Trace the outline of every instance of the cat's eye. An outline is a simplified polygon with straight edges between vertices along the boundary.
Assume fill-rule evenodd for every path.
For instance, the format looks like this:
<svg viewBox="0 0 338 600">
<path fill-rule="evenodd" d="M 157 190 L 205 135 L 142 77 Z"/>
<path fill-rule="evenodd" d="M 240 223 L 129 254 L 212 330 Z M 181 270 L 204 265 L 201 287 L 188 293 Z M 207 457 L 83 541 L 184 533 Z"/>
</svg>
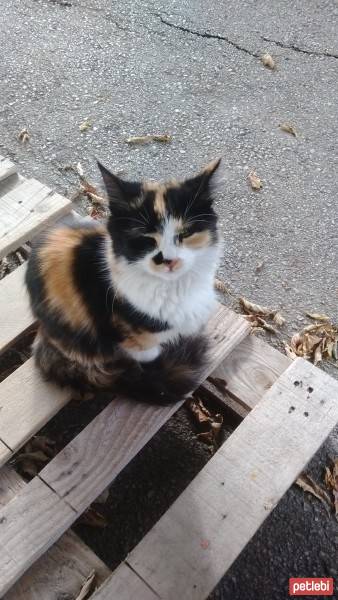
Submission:
<svg viewBox="0 0 338 600">
<path fill-rule="evenodd" d="M 188 229 L 184 229 L 177 235 L 177 239 L 179 243 L 182 243 L 183 239 L 191 236 L 192 234 L 192 232 Z"/>
</svg>

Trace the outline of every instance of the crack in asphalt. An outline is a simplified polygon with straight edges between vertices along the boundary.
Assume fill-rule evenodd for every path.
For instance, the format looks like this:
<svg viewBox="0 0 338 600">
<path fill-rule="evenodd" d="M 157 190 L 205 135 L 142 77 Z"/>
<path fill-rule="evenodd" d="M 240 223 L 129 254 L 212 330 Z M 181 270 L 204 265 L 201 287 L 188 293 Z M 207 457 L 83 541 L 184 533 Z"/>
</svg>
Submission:
<svg viewBox="0 0 338 600">
<path fill-rule="evenodd" d="M 162 23 L 170 27 L 185 33 L 189 33 L 198 37 L 210 39 L 214 39 L 224 41 L 230 45 L 238 50 L 243 52 L 253 57 L 257 58 L 261 57 L 259 55 L 236 43 L 225 36 L 222 36 L 218 34 L 214 34 L 206 32 L 202 32 L 191 29 L 168 21 L 162 17 L 162 15 L 155 13 L 155 16 L 159 17 Z"/>
<path fill-rule="evenodd" d="M 273 43 L 279 47 L 286 49 L 289 49 L 302 54 L 318 56 L 325 57 L 335 58 L 338 59 L 338 54 L 328 53 L 330 52 L 324 52 L 314 51 L 303 49 L 294 44 L 289 45 L 280 41 L 268 38 L 261 36 L 261 39 L 267 42 L 269 42 Z"/>
</svg>

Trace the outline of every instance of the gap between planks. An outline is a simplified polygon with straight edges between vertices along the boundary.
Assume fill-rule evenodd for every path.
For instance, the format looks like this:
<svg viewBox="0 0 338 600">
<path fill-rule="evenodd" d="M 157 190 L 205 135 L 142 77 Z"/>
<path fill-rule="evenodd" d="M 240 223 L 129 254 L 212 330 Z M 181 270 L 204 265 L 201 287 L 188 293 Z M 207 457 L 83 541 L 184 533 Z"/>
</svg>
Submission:
<svg viewBox="0 0 338 600">
<path fill-rule="evenodd" d="M 76 597 L 80 590 L 85 579 L 91 571 L 95 569 L 97 585 L 101 585 L 111 573 L 110 569 L 71 531 L 67 531 L 52 547 L 45 555 L 39 559 L 3 598 L 2 600 L 58 600 L 68 597 Z M 5 506 L 13 498 L 27 485 L 14 469 L 6 466 L 0 470 L 0 507 Z"/>
<path fill-rule="evenodd" d="M 302 359 L 297 359 L 283 374 L 233 433 L 171 507 L 129 555 L 125 563 L 163 600 L 204 600 L 222 577 L 278 502 L 325 440 L 338 420 L 338 383 L 320 370 Z M 114 599 L 108 592 L 118 586 L 121 577 L 119 568 L 99 591 L 93 596 L 93 600 Z M 126 600 L 137 596 L 137 592 L 132 596 L 129 592 L 134 590 L 134 580 L 124 580 L 124 593 L 118 600 Z"/>
<path fill-rule="evenodd" d="M 30 565 L 46 551 L 111 482 L 181 405 L 182 401 L 173 406 L 156 406 L 144 405 L 121 398 L 116 398 L 62 451 L 41 471 L 11 503 L 0 512 L 0 544 L 2 548 L 0 555 L 0 596 L 7 591 Z M 212 363 L 217 364 L 248 334 L 249 324 L 240 317 L 234 318 L 233 312 L 221 306 L 209 324 L 213 344 L 212 351 Z M 201 382 L 207 377 L 208 371 L 201 378 Z"/>
</svg>

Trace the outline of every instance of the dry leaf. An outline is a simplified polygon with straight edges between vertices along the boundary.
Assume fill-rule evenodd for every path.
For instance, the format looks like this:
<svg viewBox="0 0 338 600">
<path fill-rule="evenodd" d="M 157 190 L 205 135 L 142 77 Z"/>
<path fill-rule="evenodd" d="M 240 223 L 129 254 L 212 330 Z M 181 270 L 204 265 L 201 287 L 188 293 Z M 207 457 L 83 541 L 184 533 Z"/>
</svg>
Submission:
<svg viewBox="0 0 338 600">
<path fill-rule="evenodd" d="M 215 278 L 214 281 L 214 287 L 216 290 L 225 294 L 227 294 L 229 293 L 229 289 L 227 287 L 222 281 L 217 278 Z"/>
<path fill-rule="evenodd" d="M 17 455 L 15 459 L 15 463 L 19 463 L 25 460 L 29 460 L 33 462 L 42 463 L 48 462 L 49 461 L 49 457 L 41 450 L 37 450 L 35 451 L 31 451 L 23 452 Z"/>
<path fill-rule="evenodd" d="M 152 135 L 136 136 L 132 136 L 126 139 L 125 142 L 132 145 L 145 144 L 152 142 L 168 143 L 172 141 L 172 136 L 167 134 L 162 134 L 164 135 Z"/>
<path fill-rule="evenodd" d="M 78 162 L 76 166 L 76 170 L 78 174 L 82 179 L 84 177 L 84 173 L 83 168 L 80 162 Z"/>
<path fill-rule="evenodd" d="M 308 359 L 312 359 L 316 364 L 325 358 L 329 358 L 336 359 L 337 354 L 338 334 L 338 330 L 336 326 L 329 322 L 322 322 L 306 326 L 299 332 L 292 336 L 290 344 L 291 350 L 298 356 Z"/>
<path fill-rule="evenodd" d="M 338 457 L 333 462 L 332 471 L 326 466 L 325 473 L 325 483 L 328 488 L 332 490 L 335 513 L 336 518 L 338 521 Z"/>
<path fill-rule="evenodd" d="M 95 504 L 104 504 L 107 502 L 109 495 L 109 490 L 107 487 L 107 489 L 103 491 L 100 495 L 100 496 L 97 497 L 95 501 Z"/>
<path fill-rule="evenodd" d="M 305 491 L 311 494 L 321 501 L 330 511 L 331 505 L 331 501 L 326 491 L 321 488 L 308 474 L 302 473 L 298 478 L 295 483 Z"/>
<path fill-rule="evenodd" d="M 256 191 L 261 189 L 263 187 L 262 184 L 261 180 L 254 171 L 251 171 L 248 175 L 248 180 L 250 184 L 252 189 Z"/>
<path fill-rule="evenodd" d="M 294 128 L 291 124 L 285 123 L 283 123 L 279 125 L 279 128 L 283 131 L 292 135 L 292 136 L 297 137 L 297 134 Z"/>
<path fill-rule="evenodd" d="M 101 528 L 105 528 L 108 524 L 106 517 L 92 507 L 88 508 L 81 516 L 78 521 L 80 523 L 92 527 Z"/>
<path fill-rule="evenodd" d="M 325 322 L 331 321 L 330 320 L 330 319 L 327 315 L 318 313 L 307 313 L 309 312 L 305 313 L 308 317 L 314 320 Z"/>
<path fill-rule="evenodd" d="M 214 434 L 212 430 L 210 430 L 210 431 L 198 433 L 196 437 L 201 441 L 206 444 L 210 446 L 213 446 L 215 442 Z"/>
<path fill-rule="evenodd" d="M 250 301 L 243 297 L 239 297 L 239 302 L 245 313 L 253 315 L 268 316 L 266 317 L 271 316 L 273 317 L 276 311 L 275 311 L 271 309 L 254 303 Z"/>
<path fill-rule="evenodd" d="M 187 400 L 187 405 L 192 414 L 195 419 L 199 424 L 201 423 L 210 422 L 211 415 L 210 411 L 206 408 L 200 399 L 195 398 L 191 398 Z"/>
<path fill-rule="evenodd" d="M 292 360 L 294 360 L 297 358 L 297 354 L 292 350 L 291 346 L 289 346 L 285 341 L 284 343 L 285 351 L 287 356 Z"/>
<path fill-rule="evenodd" d="M 27 143 L 30 139 L 30 135 L 27 129 L 25 128 L 21 130 L 18 136 L 18 139 L 23 143 Z"/>
<path fill-rule="evenodd" d="M 277 326 L 281 326 L 285 323 L 285 319 L 281 314 L 281 313 L 277 311 L 274 316 L 273 319 Z"/>
<path fill-rule="evenodd" d="M 273 58 L 269 53 L 265 53 L 261 58 L 263 65 L 272 70 L 273 70 L 276 68 L 276 64 L 274 59 Z"/>
<path fill-rule="evenodd" d="M 201 399 L 196 396 L 188 399 L 186 404 L 193 416 L 199 427 L 202 431 L 197 434 L 197 438 L 209 445 L 214 446 L 217 442 L 223 422 L 223 418 L 221 414 L 212 414 L 203 403 Z"/>
<path fill-rule="evenodd" d="M 277 335 L 278 333 L 276 329 L 264 319 L 258 316 L 257 317 L 258 327 L 261 327 L 265 330 Z"/>
<path fill-rule="evenodd" d="M 86 600 L 89 596 L 90 593 L 94 590 L 96 574 L 94 569 L 88 576 L 84 582 L 81 588 L 80 593 L 76 596 L 75 600 Z"/>
<path fill-rule="evenodd" d="M 32 478 L 36 477 L 40 469 L 37 464 L 32 461 L 28 460 L 24 460 L 20 465 L 19 469 L 22 474 L 28 476 Z"/>
<path fill-rule="evenodd" d="M 92 124 L 90 120 L 88 119 L 87 119 L 79 125 L 79 128 L 80 132 L 84 132 L 92 127 Z"/>
</svg>

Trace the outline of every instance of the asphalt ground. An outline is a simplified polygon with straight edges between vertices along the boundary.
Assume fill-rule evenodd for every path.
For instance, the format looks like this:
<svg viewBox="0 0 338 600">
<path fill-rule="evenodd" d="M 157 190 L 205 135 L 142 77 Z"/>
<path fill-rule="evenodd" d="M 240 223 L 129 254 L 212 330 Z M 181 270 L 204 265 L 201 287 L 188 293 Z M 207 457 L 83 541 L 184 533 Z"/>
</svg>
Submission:
<svg viewBox="0 0 338 600">
<path fill-rule="evenodd" d="M 280 336 L 265 338 L 278 347 L 307 322 L 304 311 L 323 312 L 338 320 L 337 163 L 338 113 L 338 3 L 333 0 L 286 0 L 227 2 L 176 1 L 32 0 L 0 1 L 0 152 L 13 158 L 22 174 L 39 179 L 69 197 L 78 189 L 78 177 L 64 168 L 80 161 L 89 180 L 99 185 L 95 156 L 127 177 L 185 177 L 213 158 L 223 156 L 224 188 L 217 201 L 224 241 L 224 255 L 219 273 L 234 294 L 225 300 L 231 305 L 233 297 L 243 295 L 259 303 L 281 308 L 287 322 Z M 213 593 L 212 599 L 278 600 L 288 598 L 287 583 L 290 576 L 337 576 L 338 525 L 320 503 L 292 487 Z M 111 566 L 117 564 L 209 458 L 209 450 L 196 440 L 183 411 L 174 417 L 116 481 L 109 495 L 116 526 L 102 532 L 81 532 Z M 337 428 L 310 465 L 316 480 L 322 481 L 324 467 L 338 452 Z M 125 141 L 128 136 L 167 132 L 174 137 L 171 143 L 130 147 Z M 247 184 L 247 175 L 253 168 L 262 180 L 263 188 L 255 194 Z M 265 51 L 274 56 L 277 68 L 270 72 L 259 59 Z M 298 134 L 296 138 L 278 128 L 284 121 L 292 124 Z M 25 127 L 31 136 L 28 144 L 21 144 L 17 135 Z M 92 127 L 82 133 L 78 126 L 89 118 Z M 338 370 L 325 366 L 332 376 L 337 377 Z"/>
</svg>

